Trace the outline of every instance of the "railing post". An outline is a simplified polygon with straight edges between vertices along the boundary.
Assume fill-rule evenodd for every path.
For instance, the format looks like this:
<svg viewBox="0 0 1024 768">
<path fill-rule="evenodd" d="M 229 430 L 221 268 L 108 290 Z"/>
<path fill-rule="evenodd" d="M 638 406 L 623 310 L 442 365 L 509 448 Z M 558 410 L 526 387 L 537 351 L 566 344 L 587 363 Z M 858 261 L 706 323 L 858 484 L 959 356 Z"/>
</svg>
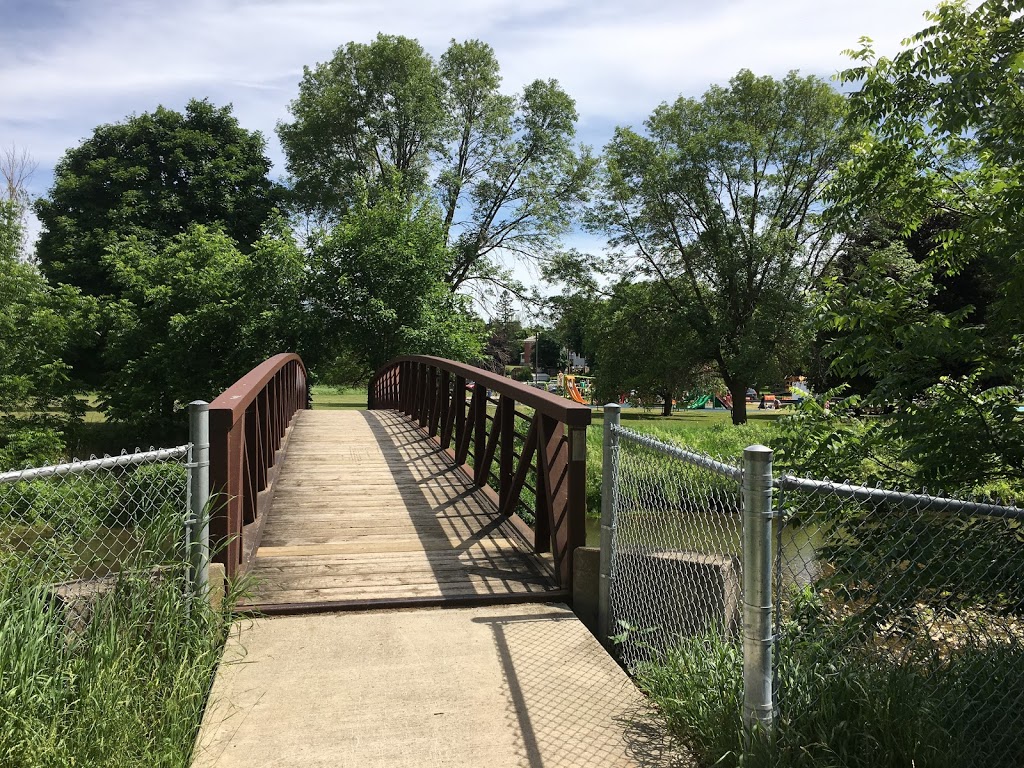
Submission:
<svg viewBox="0 0 1024 768">
<path fill-rule="evenodd" d="M 487 482 L 487 476 L 484 470 L 483 463 L 487 438 L 486 426 L 487 406 L 487 387 L 475 381 L 472 403 L 473 457 L 474 481 L 478 487 L 483 487 Z"/>
<path fill-rule="evenodd" d="M 620 426 L 621 407 L 617 404 L 609 403 L 604 406 L 601 513 L 600 542 L 600 557 L 598 611 L 598 637 L 602 644 L 607 645 L 612 634 L 610 620 L 610 598 L 612 551 L 614 526 L 615 495 L 617 488 L 617 454 L 619 438 L 614 429 Z"/>
<path fill-rule="evenodd" d="M 772 450 L 762 445 L 753 445 L 746 448 L 743 455 L 742 494 L 743 520 L 742 550 L 743 564 L 743 670 L 744 674 L 743 719 L 747 742 L 755 728 L 769 729 L 773 722 L 773 699 L 772 566 Z"/>
<path fill-rule="evenodd" d="M 586 546 L 586 459 L 587 455 L 586 434 L 587 430 L 586 426 L 571 426 L 567 424 L 562 427 L 568 441 L 568 460 L 566 469 L 567 477 L 566 519 L 564 523 L 567 527 L 566 550 L 564 554 L 566 581 L 564 586 L 571 589 L 573 572 L 572 565 L 576 549 Z"/>
<path fill-rule="evenodd" d="M 189 465 L 189 482 L 190 572 L 190 581 L 193 592 L 201 595 L 207 591 L 209 580 L 209 563 L 210 557 L 208 504 L 210 492 L 210 454 L 209 403 L 197 399 L 189 404 L 189 434 L 191 446 L 191 455 Z"/>
<path fill-rule="evenodd" d="M 499 435 L 500 440 L 498 477 L 499 481 L 499 509 L 508 509 L 509 496 L 515 469 L 514 441 L 515 433 L 515 402 L 512 398 L 501 394 L 499 410 L 496 416 L 500 414 Z"/>
</svg>

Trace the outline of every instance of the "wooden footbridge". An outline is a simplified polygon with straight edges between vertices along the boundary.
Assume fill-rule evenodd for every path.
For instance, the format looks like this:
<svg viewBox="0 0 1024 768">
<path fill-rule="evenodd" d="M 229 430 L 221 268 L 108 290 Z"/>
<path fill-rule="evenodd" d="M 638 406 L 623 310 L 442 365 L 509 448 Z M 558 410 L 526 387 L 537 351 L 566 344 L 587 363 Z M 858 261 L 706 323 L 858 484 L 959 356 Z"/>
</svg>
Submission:
<svg viewBox="0 0 1024 768">
<path fill-rule="evenodd" d="M 476 368 L 437 358 L 405 356 L 384 366 L 370 382 L 368 410 L 309 411 L 306 371 L 296 355 L 280 355 L 261 364 L 210 405 L 211 487 L 219 502 L 211 518 L 211 536 L 228 578 L 249 584 L 243 620 L 227 645 L 196 748 L 195 765 L 511 766 L 666 765 L 679 764 L 648 720 L 643 697 L 571 611 L 574 552 L 585 543 L 585 473 L 588 408 Z"/>
</svg>

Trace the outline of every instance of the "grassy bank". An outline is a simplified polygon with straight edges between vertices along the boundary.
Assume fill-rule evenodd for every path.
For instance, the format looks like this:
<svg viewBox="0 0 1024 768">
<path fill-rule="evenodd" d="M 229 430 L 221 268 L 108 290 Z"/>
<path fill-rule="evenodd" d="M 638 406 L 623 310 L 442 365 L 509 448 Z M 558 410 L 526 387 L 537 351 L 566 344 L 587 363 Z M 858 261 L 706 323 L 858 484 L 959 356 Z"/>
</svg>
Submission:
<svg viewBox="0 0 1024 768">
<path fill-rule="evenodd" d="M 748 412 L 748 424 L 734 427 L 729 412 L 708 410 L 678 412 L 666 417 L 639 409 L 626 409 L 620 414 L 622 426 L 689 449 L 729 461 L 738 461 L 744 448 L 754 443 L 771 444 L 775 431 L 775 421 L 781 414 L 774 412 Z M 603 410 L 594 410 L 587 436 L 587 500 L 588 516 L 600 517 L 604 416 Z"/>
<path fill-rule="evenodd" d="M 178 463 L 147 465 L 128 471 L 33 480 L 0 485 L 0 766 L 94 766 L 187 768 L 227 626 L 227 614 L 212 610 L 204 600 L 187 598 L 182 535 L 186 469 Z"/>
<path fill-rule="evenodd" d="M 10 570 L 0 578 L 0 740 L 0 765 L 35 766 L 87 766 L 119 768 L 187 768 L 226 629 L 224 618 L 200 601 L 187 606 L 180 580 L 121 579 L 114 590 L 96 601 L 92 618 L 84 628 L 75 627 L 54 605 L 49 588 Z"/>
<path fill-rule="evenodd" d="M 1024 651 L 1016 644 L 973 644 L 945 655 L 925 646 L 902 654 L 887 653 L 869 640 L 837 646 L 828 635 L 832 627 L 790 624 L 784 625 L 777 671 L 780 693 L 774 733 L 756 733 L 745 755 L 742 719 L 743 674 L 740 641 L 715 635 L 683 638 L 661 661 L 641 665 L 636 672 L 637 683 L 657 703 L 668 729 L 692 750 L 700 765 L 733 768 L 871 768 L 878 766 L 930 766 L 934 768 L 970 768 L 977 766 L 1019 767 L 1024 741 L 1015 716 L 1007 714 L 1005 704 L 1024 697 Z"/>
<path fill-rule="evenodd" d="M 326 409 L 330 410 L 343 409 L 365 409 L 367 405 L 367 389 L 363 387 L 343 388 L 317 385 L 312 387 L 312 408 L 317 409 Z"/>
</svg>

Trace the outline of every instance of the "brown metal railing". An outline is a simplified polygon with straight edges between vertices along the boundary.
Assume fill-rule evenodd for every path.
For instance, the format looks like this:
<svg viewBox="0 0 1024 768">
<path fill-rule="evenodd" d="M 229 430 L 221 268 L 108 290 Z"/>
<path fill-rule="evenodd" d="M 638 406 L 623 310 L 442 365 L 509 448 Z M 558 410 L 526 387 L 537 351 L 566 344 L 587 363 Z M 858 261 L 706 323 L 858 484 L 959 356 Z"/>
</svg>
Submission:
<svg viewBox="0 0 1024 768">
<path fill-rule="evenodd" d="M 400 410 L 417 423 L 494 502 L 500 515 L 510 518 L 538 552 L 552 552 L 560 587 L 571 588 L 573 551 L 585 544 L 586 484 L 586 428 L 591 420 L 591 409 L 481 369 L 444 359 L 424 356 L 405 356 L 391 361 L 379 370 L 370 383 L 368 408 Z M 533 498 L 532 527 L 522 518 L 524 491 Z M 528 424 L 525 434 L 515 428 L 520 423 Z"/>
<path fill-rule="evenodd" d="M 296 354 L 280 354 L 260 364 L 217 397 L 210 405 L 210 478 L 211 494 L 216 494 L 210 521 L 211 546 L 217 554 L 215 559 L 224 564 L 227 577 L 235 577 L 258 544 L 261 517 L 264 508 L 270 501 L 267 490 L 271 489 L 279 467 L 278 454 L 287 429 L 297 411 L 308 407 L 307 373 L 302 360 Z"/>
</svg>

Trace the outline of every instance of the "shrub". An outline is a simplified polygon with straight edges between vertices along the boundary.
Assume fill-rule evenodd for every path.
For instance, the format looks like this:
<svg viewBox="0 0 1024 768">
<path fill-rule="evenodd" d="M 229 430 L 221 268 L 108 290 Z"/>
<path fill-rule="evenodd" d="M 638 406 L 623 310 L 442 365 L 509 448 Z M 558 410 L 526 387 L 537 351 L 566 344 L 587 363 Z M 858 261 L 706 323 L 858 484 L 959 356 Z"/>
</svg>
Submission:
<svg viewBox="0 0 1024 768">
<path fill-rule="evenodd" d="M 117 517 L 121 507 L 120 488 L 116 479 L 108 475 L 102 476 L 66 475 L 68 476 L 26 481 L 0 485 L 0 523 L 4 522 L 30 525 L 40 524 L 71 533 L 83 534 L 94 529 L 100 523 Z"/>
<path fill-rule="evenodd" d="M 167 519 L 184 514 L 186 502 L 187 472 L 185 465 L 173 463 L 160 463 L 140 466 L 129 474 L 123 482 L 123 500 L 121 523 L 135 525 L 144 525 L 158 519 Z"/>
<path fill-rule="evenodd" d="M 506 366 L 505 373 L 516 381 L 524 382 L 528 382 L 532 381 L 533 374 L 532 369 L 528 366 Z"/>
</svg>

